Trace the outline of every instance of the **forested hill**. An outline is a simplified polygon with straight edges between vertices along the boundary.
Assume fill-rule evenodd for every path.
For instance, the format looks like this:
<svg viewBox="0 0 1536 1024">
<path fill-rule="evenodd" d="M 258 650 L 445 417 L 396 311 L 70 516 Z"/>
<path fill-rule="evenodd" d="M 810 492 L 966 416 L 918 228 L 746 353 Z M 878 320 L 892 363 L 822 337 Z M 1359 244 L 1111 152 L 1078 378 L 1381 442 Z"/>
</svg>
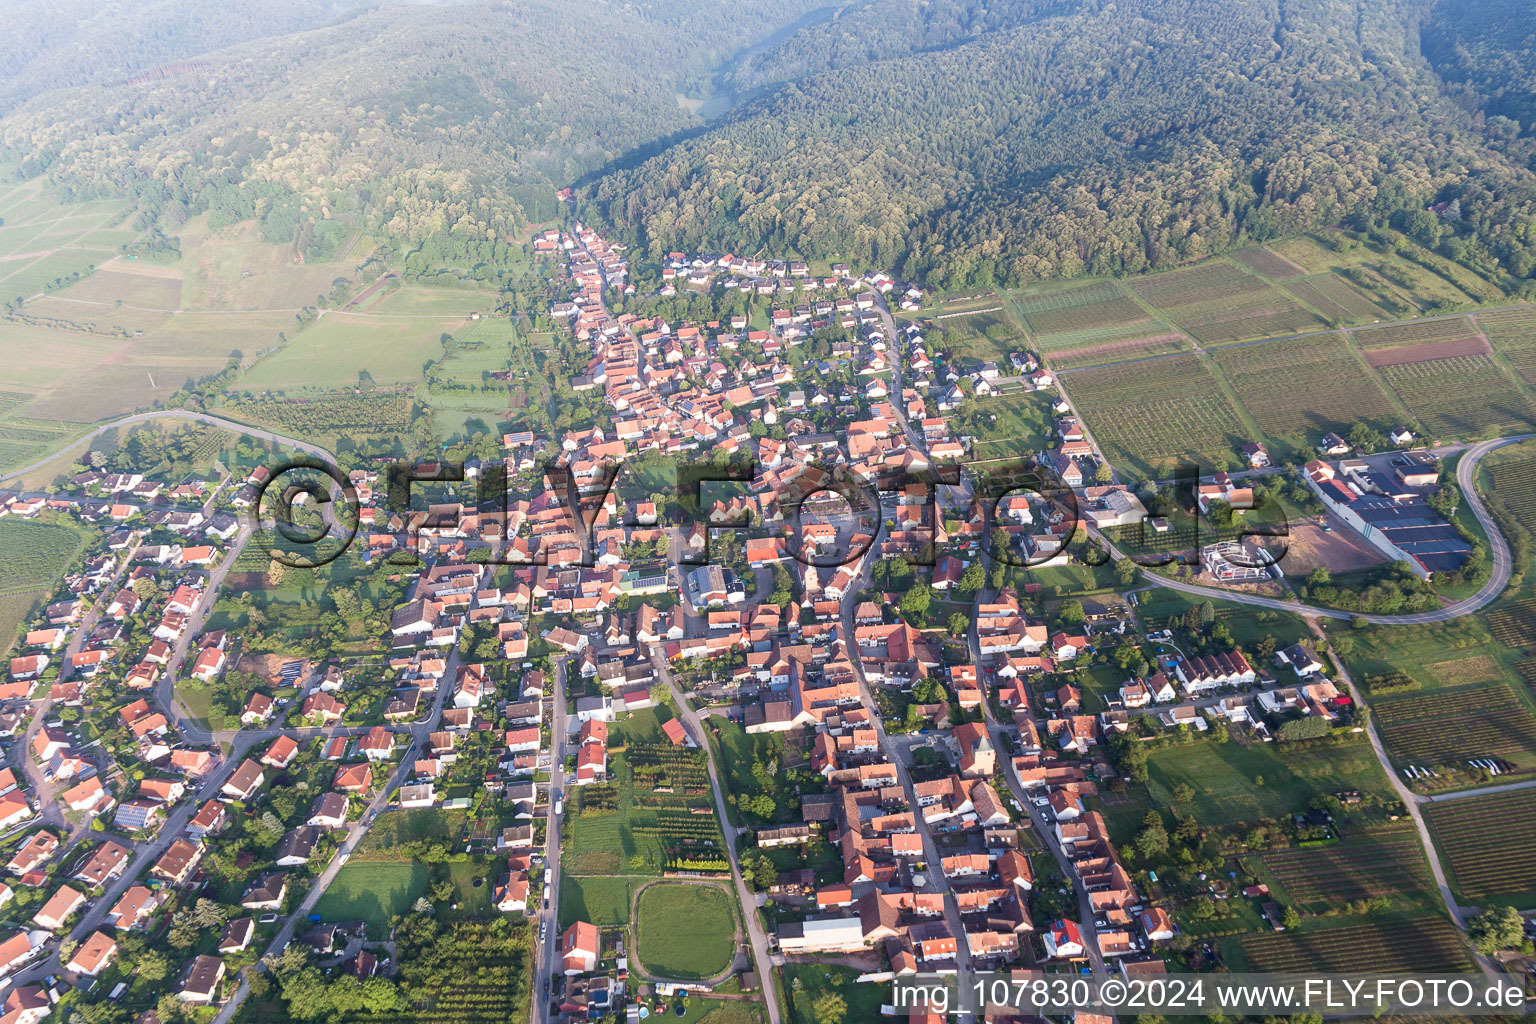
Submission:
<svg viewBox="0 0 1536 1024">
<path fill-rule="evenodd" d="M 703 90 L 732 55 L 819 6 L 814 0 L 580 0 L 518 0 L 454 4 L 370 6 L 312 28 L 295 13 L 296 32 L 250 30 L 241 44 L 199 53 L 191 34 L 164 27 L 175 39 L 161 47 L 170 63 L 40 93 L 0 119 L 0 159 L 21 175 L 45 173 L 70 196 L 134 194 L 169 232 L 188 216 L 208 209 L 225 222 L 259 215 L 269 240 L 288 240 L 302 222 L 354 218 L 409 240 L 452 229 L 481 238 L 513 232 L 532 216 L 554 214 L 554 189 L 640 145 L 702 125 L 677 99 Z M 129 4 L 118 3 L 115 21 L 126 35 L 158 38 L 153 16 L 188 5 L 188 0 L 148 0 L 146 24 Z M 78 44 L 65 32 L 52 49 L 40 43 L 29 64 L 57 63 Z M 281 0 L 277 7 L 314 12 L 323 5 Z M 231 24 L 256 23 L 238 12 L 262 5 L 236 3 Z M 216 45 L 228 41 L 228 27 L 203 34 Z M 218 7 L 196 0 L 209 19 Z"/>
<path fill-rule="evenodd" d="M 0 114 L 36 95 L 65 86 L 98 83 L 118 84 L 139 73 L 149 73 L 237 43 L 313 28 L 342 18 L 372 0 L 185 0 L 0 0 L 0 21 L 7 29 L 4 47 L 0 47 Z"/>
<path fill-rule="evenodd" d="M 899 267 L 916 279 L 959 287 L 1077 274 L 1135 272 L 1193 258 L 1243 241 L 1355 216 L 1404 221 L 1433 202 L 1459 200 L 1460 221 L 1419 226 L 1460 257 L 1529 275 L 1536 260 L 1531 145 L 1514 124 L 1486 118 L 1479 103 L 1502 103 L 1515 116 L 1529 108 L 1529 34 L 1533 6 L 1521 0 L 1473 0 L 1486 16 L 1462 26 L 1439 64 L 1450 73 L 1460 52 L 1468 85 L 1447 86 L 1423 51 L 1420 36 L 1439 41 L 1468 5 L 1412 0 L 996 0 L 983 8 L 956 0 L 878 0 L 808 29 L 738 68 L 733 84 L 760 92 L 715 126 L 634 167 L 618 167 L 583 190 L 595 211 L 633 240 L 653 248 L 771 249 Z M 1527 85 L 1510 90 L 1500 80 L 1516 74 Z M 1494 67 L 1487 82 L 1464 67 Z M 1497 50 L 1503 64 L 1478 57 Z"/>
</svg>

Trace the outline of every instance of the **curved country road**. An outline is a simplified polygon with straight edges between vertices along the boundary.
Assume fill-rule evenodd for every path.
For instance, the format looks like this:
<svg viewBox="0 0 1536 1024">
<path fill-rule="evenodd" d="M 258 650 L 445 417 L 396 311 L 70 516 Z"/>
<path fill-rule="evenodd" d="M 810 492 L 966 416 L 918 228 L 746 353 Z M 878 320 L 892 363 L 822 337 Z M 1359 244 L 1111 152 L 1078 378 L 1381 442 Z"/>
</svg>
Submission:
<svg viewBox="0 0 1536 1024">
<path fill-rule="evenodd" d="M 1419 625 L 1450 620 L 1472 613 L 1493 601 L 1506 588 L 1512 572 L 1512 558 L 1506 541 L 1475 488 L 1476 470 L 1482 458 L 1494 449 L 1533 438 L 1536 434 L 1522 434 L 1480 442 L 1467 450 L 1457 466 L 1457 483 L 1465 501 L 1488 537 L 1492 566 L 1489 578 L 1474 595 L 1432 611 L 1394 615 L 1365 614 L 1242 593 L 1170 579 L 1144 568 L 1141 575 L 1151 584 L 1195 595 L 1294 613 L 1309 617 L 1323 617 L 1348 621 L 1358 618 L 1373 624 L 1390 625 Z M 1128 557 L 1106 538 L 1094 531 L 1107 547 L 1113 560 Z"/>
<path fill-rule="evenodd" d="M 179 419 L 200 422 L 291 447 L 326 460 L 332 464 L 336 461 L 334 455 L 321 446 L 251 425 L 205 413 L 186 410 L 173 409 L 132 414 L 101 424 L 82 436 L 73 439 L 44 457 L 23 468 L 0 475 L 0 483 L 25 475 L 44 466 L 72 448 L 119 427 L 139 422 L 162 419 Z"/>
</svg>

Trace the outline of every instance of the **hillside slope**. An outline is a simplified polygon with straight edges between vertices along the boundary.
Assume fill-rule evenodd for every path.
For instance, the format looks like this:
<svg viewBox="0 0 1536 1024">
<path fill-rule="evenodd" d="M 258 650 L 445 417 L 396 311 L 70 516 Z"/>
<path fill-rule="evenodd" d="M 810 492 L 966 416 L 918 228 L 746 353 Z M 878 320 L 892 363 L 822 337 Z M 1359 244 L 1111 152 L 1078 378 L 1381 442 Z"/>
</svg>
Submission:
<svg viewBox="0 0 1536 1024">
<path fill-rule="evenodd" d="M 23 176 L 47 172 L 70 196 L 133 194 L 172 229 L 186 216 L 209 208 L 226 221 L 259 216 L 271 241 L 286 239 L 301 220 L 355 215 L 413 241 L 450 228 L 480 237 L 511 232 L 536 208 L 540 217 L 553 214 L 553 188 L 640 145 L 703 124 L 677 97 L 697 91 L 733 53 L 814 8 L 813 0 L 786 0 L 770 7 L 747 0 L 643 0 L 639 2 L 520 0 L 516 2 L 374 7 L 317 28 L 266 36 L 184 60 L 152 73 L 55 89 L 33 97 L 0 121 L 0 152 Z"/>
<path fill-rule="evenodd" d="M 717 125 L 635 166 L 616 166 L 583 191 L 600 215 L 634 241 L 658 250 L 679 246 L 754 251 L 761 247 L 898 267 L 917 279 L 958 287 L 1092 273 L 1124 273 L 1177 264 L 1242 242 L 1359 215 L 1385 218 L 1469 191 L 1460 209 L 1480 227 L 1474 254 L 1529 274 L 1533 181 L 1529 149 L 1493 139 L 1451 98 L 1420 51 L 1419 30 L 1432 8 L 1420 0 L 1082 0 L 1060 3 L 1001 0 L 967 22 L 962 2 L 878 0 L 808 30 L 740 68 L 741 85 L 763 90 Z M 1480 218 L 1480 202 L 1500 215 Z"/>
</svg>

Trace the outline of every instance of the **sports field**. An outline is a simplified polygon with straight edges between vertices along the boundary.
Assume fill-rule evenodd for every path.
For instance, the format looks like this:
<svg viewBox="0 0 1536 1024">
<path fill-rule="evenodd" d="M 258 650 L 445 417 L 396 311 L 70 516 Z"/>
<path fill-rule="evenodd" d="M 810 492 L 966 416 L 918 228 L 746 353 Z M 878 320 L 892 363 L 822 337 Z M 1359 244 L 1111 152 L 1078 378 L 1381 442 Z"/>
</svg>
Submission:
<svg viewBox="0 0 1536 1024">
<path fill-rule="evenodd" d="M 637 906 L 638 948 L 639 959 L 651 973 L 662 977 L 689 980 L 708 978 L 720 973 L 730 966 L 734 953 L 735 918 L 729 897 L 717 886 L 681 883 L 657 883 L 649 886 L 640 893 Z"/>
</svg>

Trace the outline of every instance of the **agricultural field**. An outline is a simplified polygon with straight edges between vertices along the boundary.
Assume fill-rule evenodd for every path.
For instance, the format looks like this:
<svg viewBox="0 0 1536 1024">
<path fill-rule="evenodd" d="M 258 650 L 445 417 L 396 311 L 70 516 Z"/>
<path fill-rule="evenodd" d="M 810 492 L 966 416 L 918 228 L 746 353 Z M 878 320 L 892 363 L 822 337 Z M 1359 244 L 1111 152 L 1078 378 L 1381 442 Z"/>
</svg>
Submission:
<svg viewBox="0 0 1536 1024">
<path fill-rule="evenodd" d="M 1498 607 L 1487 615 L 1489 630 L 1494 640 L 1504 647 L 1528 651 L 1536 645 L 1536 599 L 1527 598 Z"/>
<path fill-rule="evenodd" d="M 1210 354 L 1257 423 L 1270 437 L 1287 439 L 1297 448 L 1306 448 L 1323 432 L 1342 429 L 1358 419 L 1382 425 L 1399 417 L 1396 404 L 1341 334 L 1330 334 L 1235 346 L 1216 349 Z"/>
<path fill-rule="evenodd" d="M 728 969 L 733 961 L 737 928 L 732 898 L 722 888 L 712 885 L 677 882 L 662 882 L 648 885 L 640 892 L 637 905 L 637 952 L 640 961 L 650 973 L 663 977 L 687 980 L 711 978 Z"/>
<path fill-rule="evenodd" d="M 1490 453 L 1481 466 L 1491 486 L 1483 487 L 1482 493 L 1489 498 L 1522 528 L 1536 537 L 1536 454 L 1530 453 L 1522 445 Z"/>
<path fill-rule="evenodd" d="M 1195 354 L 1170 356 L 1152 362 L 1088 369 L 1065 374 L 1062 382 L 1110 462 L 1149 475 L 1170 469 L 1178 459 L 1189 459 L 1208 467 L 1225 467 L 1232 458 L 1232 452 L 1249 438 L 1237 413 L 1208 367 Z"/>
<path fill-rule="evenodd" d="M 1364 973 L 1414 973 L 1470 971 L 1473 967 L 1461 933 L 1443 917 L 1425 917 L 1409 921 L 1386 923 L 1360 923 L 1334 928 L 1306 928 L 1302 930 L 1246 935 L 1239 942 L 1243 957 L 1255 971 L 1285 973 L 1347 972 Z"/>
<path fill-rule="evenodd" d="M 53 296 L 55 303 L 74 303 L 89 306 L 117 307 L 118 302 L 131 311 L 168 312 L 180 308 L 182 283 L 180 268 L 159 263 L 121 258 Z"/>
<path fill-rule="evenodd" d="M 18 519 L 12 515 L 0 520 L 0 551 L 6 552 L 7 564 L 3 580 L 0 584 L 0 638 L 8 651 L 38 602 L 51 594 L 64 572 L 79 555 L 92 535 L 86 528 L 71 524 Z"/>
<path fill-rule="evenodd" d="M 1087 344 L 1118 339 L 1127 334 L 1150 335 L 1166 329 L 1114 281 L 1106 281 L 1085 286 L 1018 295 L 1013 301 L 1032 332 L 1038 337 L 1041 350 L 1046 353 L 1075 348 Z"/>
<path fill-rule="evenodd" d="M 1378 896 L 1390 897 L 1397 908 L 1408 902 L 1433 906 L 1438 899 L 1417 832 L 1406 823 L 1381 826 L 1333 845 L 1272 850 L 1256 858 L 1263 872 L 1279 887 L 1277 898 L 1309 913 L 1321 914 L 1353 901 Z"/>
<path fill-rule="evenodd" d="M 0 185 L 0 297 L 10 302 L 69 287 L 113 259 L 121 242 L 106 241 L 99 233 L 105 229 L 116 228 L 132 213 L 132 205 L 119 200 L 96 200 L 79 203 L 61 203 L 41 179 L 6 187 Z"/>
<path fill-rule="evenodd" d="M 248 357 L 275 344 L 281 331 L 294 329 L 292 317 L 284 314 L 252 314 L 233 317 L 209 313 L 190 313 L 178 316 L 120 311 L 98 306 L 70 306 L 58 295 L 27 304 L 25 311 L 35 322 L 0 325 L 0 357 L 8 364 L 8 390 L 33 396 L 10 414 L 14 417 L 84 423 L 130 413 L 167 400 L 190 381 L 198 381 L 220 373 L 237 353 Z"/>
<path fill-rule="evenodd" d="M 1203 345 L 1219 345 L 1250 338 L 1260 338 L 1317 329 L 1326 326 L 1315 314 L 1259 277 L 1226 260 L 1213 260 L 1191 268 L 1149 276 L 1131 285 L 1144 300 L 1164 312 L 1169 320 Z"/>
<path fill-rule="evenodd" d="M 1285 282 L 1284 288 L 1294 296 L 1314 309 L 1331 322 L 1343 324 L 1376 319 L 1386 316 L 1386 311 L 1355 289 L 1337 273 L 1327 272 Z"/>
<path fill-rule="evenodd" d="M 1276 280 L 1304 276 L 1307 270 L 1263 246 L 1253 246 L 1232 252 L 1231 257 L 1261 275 L 1272 280 Z"/>
<path fill-rule="evenodd" d="M 1527 384 L 1536 385 L 1536 309 L 1523 308 L 1477 314 L 1477 323 L 1494 348 L 1504 357 Z"/>
<path fill-rule="evenodd" d="M 1467 315 L 1440 319 L 1424 320 L 1357 329 L 1350 332 L 1355 341 L 1367 351 L 1400 347 L 1413 347 L 1442 342 L 1457 341 L 1478 336 L 1480 332 Z"/>
<path fill-rule="evenodd" d="M 1183 335 L 1172 331 L 1146 336 L 1139 330 L 1119 332 L 1130 336 L 1119 340 L 1106 340 L 1085 344 L 1079 347 L 1049 353 L 1046 359 L 1050 366 L 1056 370 L 1072 369 L 1145 359 L 1187 351 L 1192 347 L 1190 341 Z"/>
<path fill-rule="evenodd" d="M 355 387 L 365 378 L 381 385 L 414 383 L 420 380 L 426 365 L 444 357 L 443 334 L 457 334 L 472 322 L 465 317 L 435 319 L 381 318 L 334 311 L 298 335 L 287 346 L 261 360 L 241 377 L 237 388 L 248 391 L 273 390 L 287 393 Z"/>
<path fill-rule="evenodd" d="M 427 866 L 412 860 L 386 859 L 358 859 L 354 856 L 338 873 L 314 908 L 327 923 L 362 919 L 370 924 L 370 931 L 376 934 L 388 929 L 390 918 L 409 911 L 414 902 L 426 892 L 430 878 Z"/>
<path fill-rule="evenodd" d="M 622 753 L 615 753 L 610 760 L 611 782 L 578 788 L 562 840 L 564 869 L 576 875 L 660 874 L 664 869 L 725 870 L 727 863 L 702 752 L 663 745 L 632 744 Z"/>
<path fill-rule="evenodd" d="M 1529 906 L 1536 898 L 1536 876 L 1530 871 L 1530 851 L 1536 843 L 1536 790 L 1528 790 L 1431 802 L 1425 809 L 1429 826 L 1449 865 L 1454 890 L 1468 901 L 1480 903 L 1486 901 Z"/>
<path fill-rule="evenodd" d="M 1536 407 L 1515 382 L 1487 355 L 1469 355 L 1380 367 L 1380 374 L 1421 422 L 1430 438 L 1476 437 L 1528 432 L 1536 422 Z M 1478 396 L 1474 403 L 1467 396 Z"/>
<path fill-rule="evenodd" d="M 1374 717 L 1388 750 L 1397 762 L 1424 765 L 1453 764 L 1470 758 L 1497 757 L 1528 768 L 1536 763 L 1536 718 L 1501 676 L 1499 682 L 1373 701 Z"/>
</svg>

